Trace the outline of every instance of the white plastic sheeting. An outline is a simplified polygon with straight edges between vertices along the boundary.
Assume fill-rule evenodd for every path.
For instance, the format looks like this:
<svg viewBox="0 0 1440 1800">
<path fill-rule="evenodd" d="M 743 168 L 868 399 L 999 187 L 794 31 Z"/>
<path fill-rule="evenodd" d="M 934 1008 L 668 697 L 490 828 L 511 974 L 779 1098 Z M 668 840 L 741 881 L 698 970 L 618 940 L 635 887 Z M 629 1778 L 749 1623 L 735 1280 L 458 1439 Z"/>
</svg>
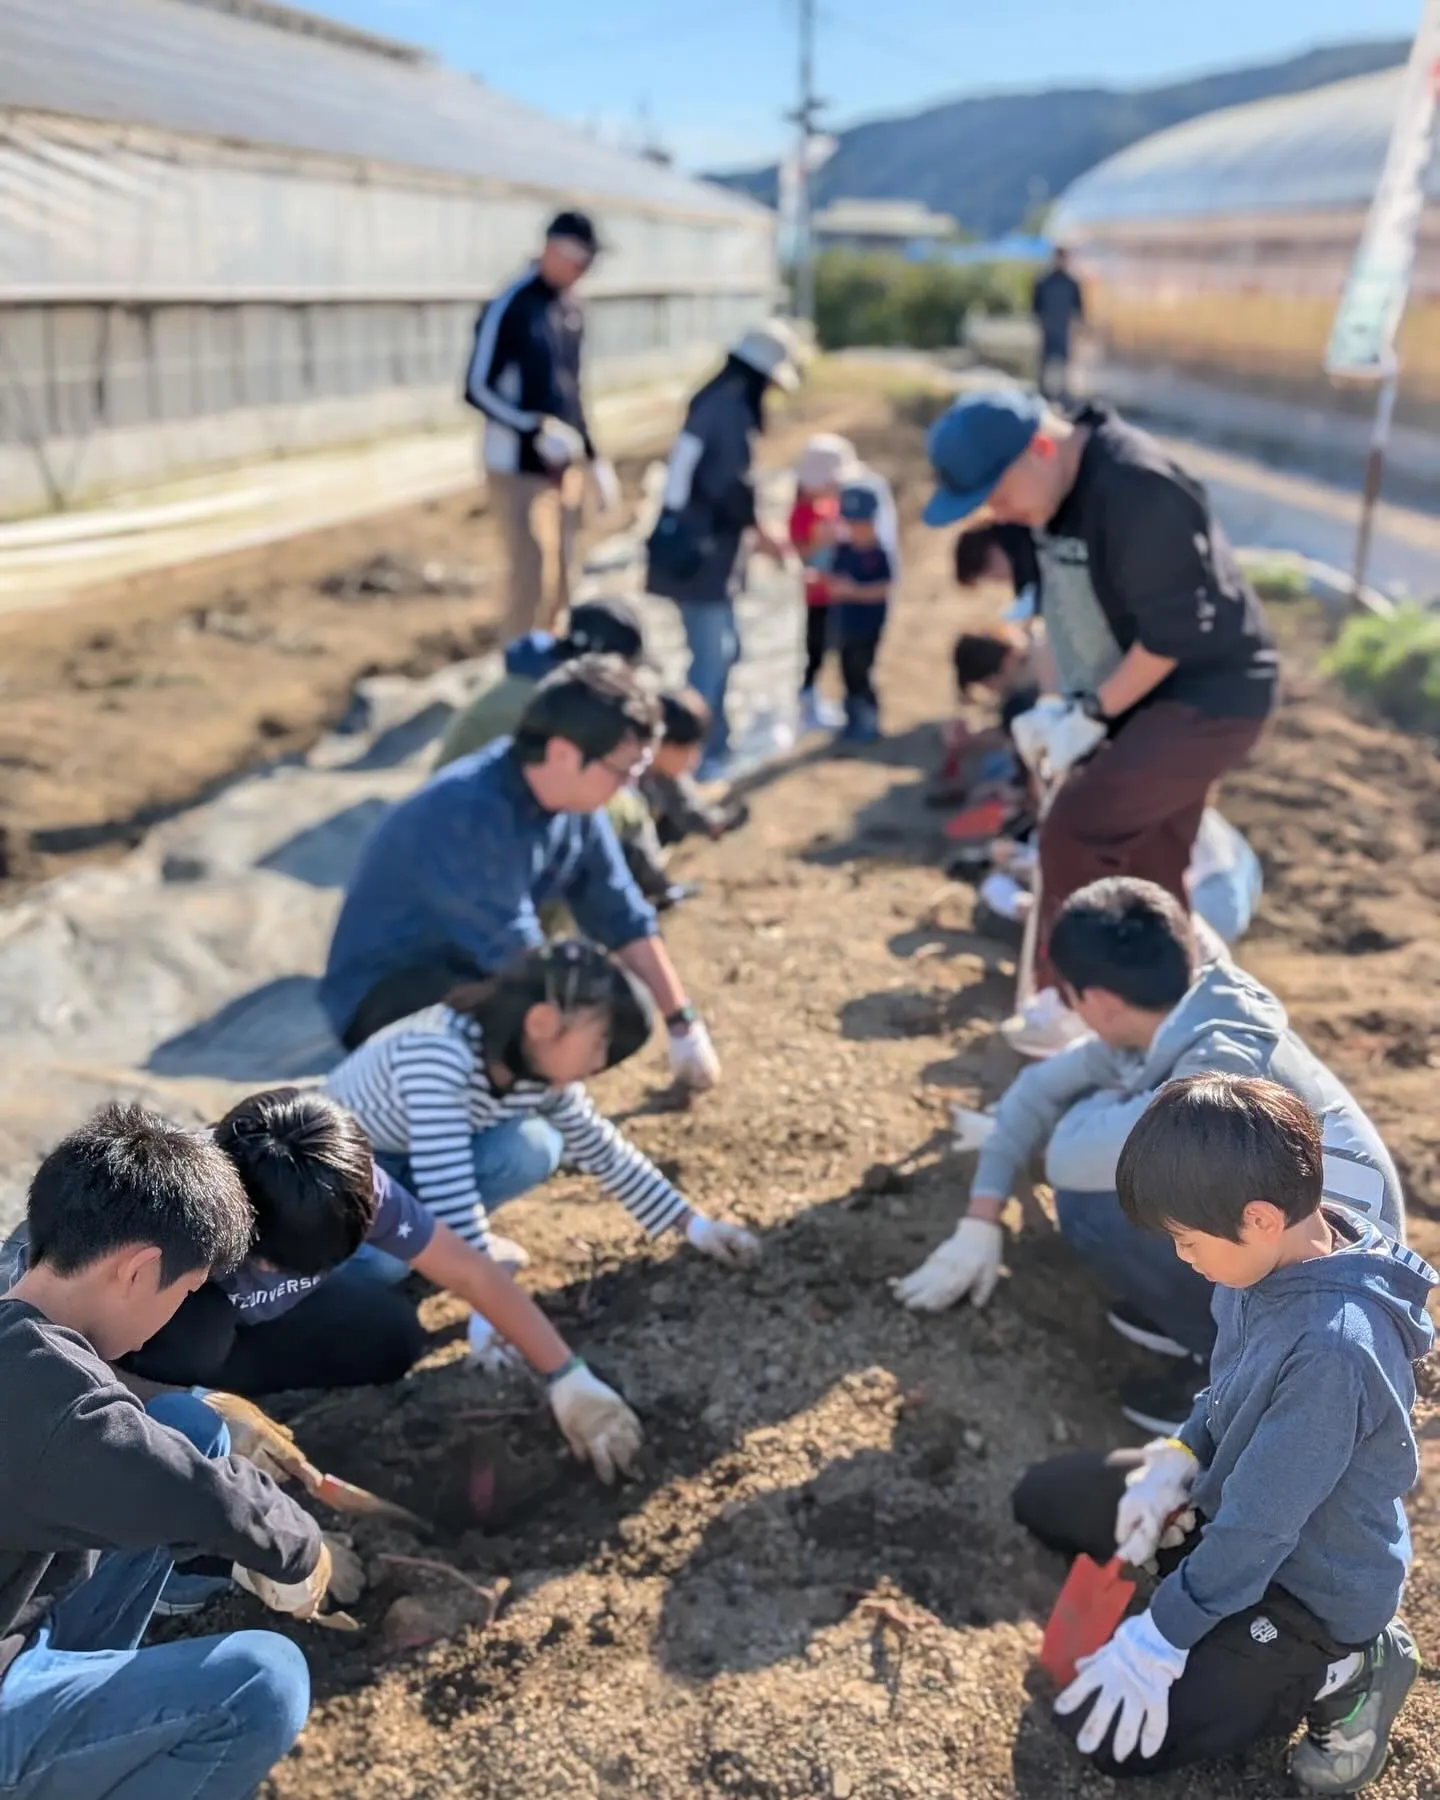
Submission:
<svg viewBox="0 0 1440 1800">
<path fill-rule="evenodd" d="M 1309 92 L 1215 112 L 1154 135 L 1098 165 L 1066 190 L 1050 228 L 1053 236 L 1082 238 L 1088 229 L 1126 222 L 1259 212 L 1279 214 L 1327 210 L 1363 210 L 1368 204 L 1384 160 L 1404 70 L 1395 69 L 1336 83 Z M 1440 196 L 1440 168 L 1431 168 L 1428 193 Z"/>
</svg>

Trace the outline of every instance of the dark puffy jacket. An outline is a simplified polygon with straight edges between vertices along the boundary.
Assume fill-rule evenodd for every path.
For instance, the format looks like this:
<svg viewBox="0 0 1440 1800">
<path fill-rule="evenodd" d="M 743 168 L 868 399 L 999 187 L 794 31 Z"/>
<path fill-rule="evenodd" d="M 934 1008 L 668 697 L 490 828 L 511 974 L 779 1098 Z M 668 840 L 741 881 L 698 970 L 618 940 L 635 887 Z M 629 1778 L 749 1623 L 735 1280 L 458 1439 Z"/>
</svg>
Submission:
<svg viewBox="0 0 1440 1800">
<path fill-rule="evenodd" d="M 763 428 L 764 376 L 733 359 L 692 398 L 683 429 L 671 453 L 664 504 L 702 554 L 696 571 L 679 578 L 652 555 L 648 581 L 650 591 L 679 602 L 724 600 L 730 592 L 743 534 L 757 519 L 752 477 L 753 436 Z"/>
</svg>

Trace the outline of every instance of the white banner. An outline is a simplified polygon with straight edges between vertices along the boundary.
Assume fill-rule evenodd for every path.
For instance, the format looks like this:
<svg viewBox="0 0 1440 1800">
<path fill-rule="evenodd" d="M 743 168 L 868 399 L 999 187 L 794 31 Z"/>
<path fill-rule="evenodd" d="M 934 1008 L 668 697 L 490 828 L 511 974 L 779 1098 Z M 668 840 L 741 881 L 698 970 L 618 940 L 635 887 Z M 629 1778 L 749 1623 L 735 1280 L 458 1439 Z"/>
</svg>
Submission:
<svg viewBox="0 0 1440 1800">
<path fill-rule="evenodd" d="M 1386 160 L 1333 326 L 1324 366 L 1331 377 L 1354 380 L 1383 380 L 1395 371 L 1396 339 L 1407 299 L 1434 140 L 1437 94 L 1440 89 L 1440 0 L 1424 0 L 1424 10 L 1403 80 Z"/>
</svg>

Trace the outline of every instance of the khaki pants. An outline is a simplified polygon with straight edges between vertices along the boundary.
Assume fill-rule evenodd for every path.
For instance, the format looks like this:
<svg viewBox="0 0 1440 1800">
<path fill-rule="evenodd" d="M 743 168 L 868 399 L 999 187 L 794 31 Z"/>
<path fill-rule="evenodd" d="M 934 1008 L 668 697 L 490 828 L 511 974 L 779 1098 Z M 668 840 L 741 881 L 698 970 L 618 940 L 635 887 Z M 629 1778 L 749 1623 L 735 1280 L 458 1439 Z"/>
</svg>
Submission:
<svg viewBox="0 0 1440 1800">
<path fill-rule="evenodd" d="M 508 566 L 508 585 L 505 636 L 506 643 L 533 629 L 561 629 L 570 604 L 571 573 L 583 494 L 583 470 L 569 469 L 559 484 L 544 476 L 522 473 L 487 473 L 487 489 L 504 537 Z"/>
</svg>

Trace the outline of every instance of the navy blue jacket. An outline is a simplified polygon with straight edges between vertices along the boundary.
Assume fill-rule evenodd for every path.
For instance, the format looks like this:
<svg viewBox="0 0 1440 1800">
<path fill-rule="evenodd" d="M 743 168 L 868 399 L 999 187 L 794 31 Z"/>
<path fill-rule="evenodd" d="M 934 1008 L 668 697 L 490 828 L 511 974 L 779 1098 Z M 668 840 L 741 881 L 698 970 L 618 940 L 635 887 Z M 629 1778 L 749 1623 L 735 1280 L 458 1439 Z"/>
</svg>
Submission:
<svg viewBox="0 0 1440 1800">
<path fill-rule="evenodd" d="M 535 436 L 544 417 L 556 418 L 580 431 L 589 458 L 595 455 L 582 402 L 583 310 L 573 295 L 553 289 L 533 268 L 490 301 L 478 316 L 465 386 L 465 400 L 486 416 L 485 464 L 494 473 L 551 474 L 535 450 Z"/>
<path fill-rule="evenodd" d="M 606 815 L 550 814 L 539 805 L 512 754 L 509 737 L 438 769 L 429 782 L 386 814 L 364 847 L 337 923 L 319 997 L 336 1032 L 343 1034 L 363 999 L 381 978 L 456 950 L 487 974 L 544 940 L 536 909 L 551 900 L 564 900 L 583 934 L 611 950 L 656 933 L 656 911 L 641 896 Z"/>
</svg>

